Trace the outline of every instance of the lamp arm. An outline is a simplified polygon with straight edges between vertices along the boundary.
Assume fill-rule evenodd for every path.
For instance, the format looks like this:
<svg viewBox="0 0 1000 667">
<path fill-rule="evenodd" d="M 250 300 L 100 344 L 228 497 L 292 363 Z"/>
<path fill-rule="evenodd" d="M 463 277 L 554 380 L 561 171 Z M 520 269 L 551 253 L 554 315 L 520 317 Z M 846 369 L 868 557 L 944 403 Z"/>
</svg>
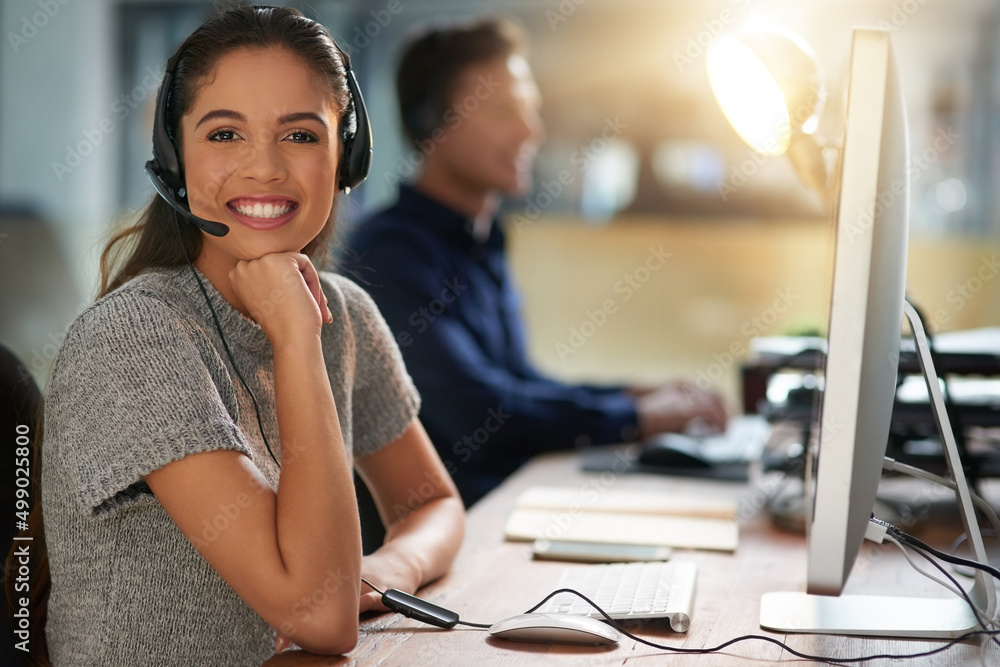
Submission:
<svg viewBox="0 0 1000 667">
<path fill-rule="evenodd" d="M 787 151 L 787 155 L 800 179 L 810 188 L 819 194 L 827 211 L 831 210 L 833 195 L 826 165 L 823 155 L 824 142 L 813 135 L 794 131 Z"/>
</svg>

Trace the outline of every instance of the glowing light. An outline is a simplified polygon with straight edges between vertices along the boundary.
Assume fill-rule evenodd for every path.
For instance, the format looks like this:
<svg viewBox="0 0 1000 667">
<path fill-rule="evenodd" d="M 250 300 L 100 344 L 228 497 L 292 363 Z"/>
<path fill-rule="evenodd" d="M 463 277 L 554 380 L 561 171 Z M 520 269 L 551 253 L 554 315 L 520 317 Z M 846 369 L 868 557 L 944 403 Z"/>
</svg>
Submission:
<svg viewBox="0 0 1000 667">
<path fill-rule="evenodd" d="M 755 150 L 766 155 L 781 155 L 787 150 L 791 137 L 791 127 L 786 101 L 781 89 L 764 64 L 751 48 L 738 39 L 731 37 L 720 37 L 714 41 L 707 55 L 708 76 L 714 93 L 725 116 L 741 138 Z"/>
</svg>

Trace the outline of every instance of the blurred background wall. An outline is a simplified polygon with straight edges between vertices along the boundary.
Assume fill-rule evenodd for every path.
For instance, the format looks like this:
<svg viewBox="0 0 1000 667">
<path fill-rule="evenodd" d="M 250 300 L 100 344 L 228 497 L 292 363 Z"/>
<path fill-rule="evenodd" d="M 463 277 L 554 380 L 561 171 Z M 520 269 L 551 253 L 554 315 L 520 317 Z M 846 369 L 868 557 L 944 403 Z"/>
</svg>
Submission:
<svg viewBox="0 0 1000 667">
<path fill-rule="evenodd" d="M 748 24 L 765 21 L 795 30 L 811 43 L 823 65 L 829 97 L 817 134 L 835 144 L 842 132 L 843 89 L 852 25 L 890 28 L 909 114 L 912 198 L 909 291 L 940 331 L 997 325 L 1000 314 L 996 256 L 1000 251 L 1000 4 L 989 0 L 316 0 L 292 4 L 327 25 L 350 51 L 372 116 L 376 150 L 372 176 L 342 207 L 342 230 L 389 201 L 420 159 L 401 143 L 392 84 L 400 38 L 413 24 L 431 17 L 503 12 L 521 19 L 532 39 L 531 61 L 543 95 L 547 140 L 537 163 L 534 193 L 505 207 L 512 262 L 523 292 L 531 355 L 546 369 L 565 378 L 618 381 L 705 374 L 736 402 L 738 365 L 750 340 L 758 335 L 825 331 L 832 266 L 832 223 L 816 195 L 805 188 L 784 158 L 762 158 L 741 143 L 714 102 L 705 71 L 705 49 L 715 38 Z M 121 0 L 4 0 L 0 8 L 0 339 L 24 360 L 43 384 L 69 321 L 94 298 L 99 252 L 110 229 L 153 195 L 141 167 L 150 154 L 151 109 L 166 57 L 215 8 L 212 2 Z M 642 273 L 651 252 L 666 258 L 655 271 Z M 621 286 L 627 277 L 646 279 L 629 292 Z"/>
</svg>

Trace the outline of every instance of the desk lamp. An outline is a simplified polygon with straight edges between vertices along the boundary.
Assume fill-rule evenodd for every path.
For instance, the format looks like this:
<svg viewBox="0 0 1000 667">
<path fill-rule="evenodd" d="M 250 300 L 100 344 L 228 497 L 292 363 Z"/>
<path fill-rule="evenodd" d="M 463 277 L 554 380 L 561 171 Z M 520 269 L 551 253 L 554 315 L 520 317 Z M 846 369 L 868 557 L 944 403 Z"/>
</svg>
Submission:
<svg viewBox="0 0 1000 667">
<path fill-rule="evenodd" d="M 832 200 L 821 142 L 814 134 L 826 101 L 826 92 L 822 68 L 812 48 L 797 34 L 778 26 L 756 26 L 743 28 L 716 39 L 711 45 L 706 58 L 709 80 L 716 99 L 728 121 L 739 135 L 754 151 L 767 156 L 787 155 L 802 180 L 822 198 L 825 207 L 829 210 Z"/>
<path fill-rule="evenodd" d="M 769 156 L 787 155 L 801 180 L 820 195 L 826 210 L 836 220 L 837 212 L 833 210 L 838 186 L 828 175 L 822 149 L 829 147 L 838 151 L 842 147 L 827 143 L 814 134 L 827 99 L 823 71 L 814 50 L 802 37 L 781 26 L 757 25 L 742 28 L 716 39 L 709 48 L 706 61 L 709 79 L 714 94 L 727 120 L 743 140 L 758 153 Z M 804 533 L 808 514 L 804 488 L 793 488 L 789 492 L 772 498 L 769 509 L 773 521 L 784 528 Z M 807 448 L 804 443 L 802 450 L 780 463 L 772 462 L 785 470 L 791 480 L 804 477 L 807 465 L 805 454 Z M 880 501 L 878 507 L 881 516 L 898 521 L 898 513 Z M 807 427 L 806 442 L 815 435 Z"/>
<path fill-rule="evenodd" d="M 801 36 L 783 27 L 759 24 L 744 27 L 716 39 L 709 48 L 706 60 L 709 81 L 715 97 L 727 120 L 744 142 L 758 153 L 767 156 L 787 155 L 799 177 L 809 188 L 818 193 L 827 213 L 833 209 L 834 187 L 830 182 L 822 151 L 826 143 L 814 136 L 827 96 L 822 67 L 813 49 Z M 769 510 L 773 520 L 784 528 L 799 532 L 805 532 L 805 490 L 792 488 L 790 493 L 772 499 Z M 805 467 L 803 452 L 784 462 L 785 468 L 802 473 Z"/>
</svg>

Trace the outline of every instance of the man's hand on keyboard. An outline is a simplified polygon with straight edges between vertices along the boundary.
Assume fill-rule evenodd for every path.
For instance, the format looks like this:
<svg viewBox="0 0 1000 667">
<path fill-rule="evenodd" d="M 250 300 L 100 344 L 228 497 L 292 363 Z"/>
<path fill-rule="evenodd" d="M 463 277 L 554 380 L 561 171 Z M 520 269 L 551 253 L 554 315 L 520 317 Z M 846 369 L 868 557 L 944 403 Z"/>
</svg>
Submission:
<svg viewBox="0 0 1000 667">
<path fill-rule="evenodd" d="M 693 383 L 681 381 L 664 384 L 656 388 L 642 387 L 637 388 L 632 392 L 636 397 L 636 406 L 640 438 L 664 432 L 681 432 L 687 430 L 694 422 L 700 426 L 721 431 L 725 430 L 728 415 L 722 400 L 719 395 L 714 392 L 702 389 Z"/>
</svg>

